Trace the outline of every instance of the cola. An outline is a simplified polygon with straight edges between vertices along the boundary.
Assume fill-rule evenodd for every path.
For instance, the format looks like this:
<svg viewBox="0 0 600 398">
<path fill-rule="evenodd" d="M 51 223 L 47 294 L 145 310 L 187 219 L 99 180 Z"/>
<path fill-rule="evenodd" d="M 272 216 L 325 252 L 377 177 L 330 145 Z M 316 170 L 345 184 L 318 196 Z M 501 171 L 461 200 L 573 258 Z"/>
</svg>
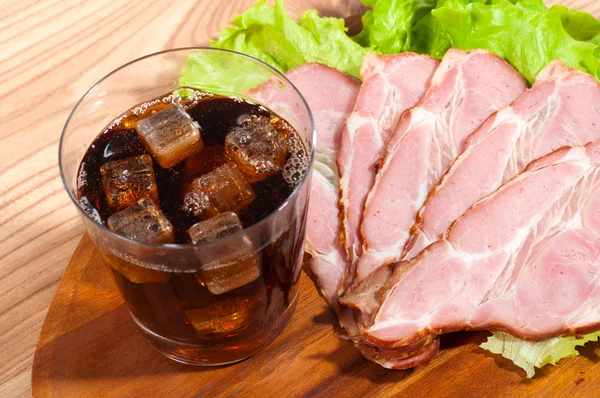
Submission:
<svg viewBox="0 0 600 398">
<path fill-rule="evenodd" d="M 218 95 L 188 88 L 182 88 L 133 107 L 114 120 L 91 143 L 81 162 L 78 178 L 78 195 L 81 205 L 94 219 L 116 233 L 146 244 L 201 245 L 241 233 L 267 217 L 282 205 L 301 181 L 308 166 L 309 155 L 301 139 L 290 123 L 263 105 L 243 98 Z M 146 266 L 143 258 L 121 254 L 116 250 L 101 250 L 101 254 L 134 318 L 149 335 L 156 335 L 165 341 L 177 342 L 178 352 L 172 357 L 188 358 L 189 362 L 226 363 L 243 358 L 277 334 L 286 323 L 297 295 L 297 286 L 304 231 L 303 220 L 293 219 L 282 233 L 262 248 L 246 238 L 217 260 L 199 258 L 197 269 L 185 272 L 167 267 Z M 182 344 L 191 348 L 182 354 Z"/>
</svg>

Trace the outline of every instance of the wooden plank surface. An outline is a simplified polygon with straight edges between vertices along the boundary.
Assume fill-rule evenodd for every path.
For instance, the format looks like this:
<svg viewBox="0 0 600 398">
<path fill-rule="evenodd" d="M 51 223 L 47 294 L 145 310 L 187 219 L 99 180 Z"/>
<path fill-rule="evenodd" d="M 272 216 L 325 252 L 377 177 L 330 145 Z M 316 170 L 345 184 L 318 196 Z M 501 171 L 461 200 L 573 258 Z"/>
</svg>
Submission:
<svg viewBox="0 0 600 398">
<path fill-rule="evenodd" d="M 0 397 L 27 396 L 31 393 L 31 365 L 36 342 L 50 302 L 63 272 L 83 232 L 83 227 L 61 185 L 57 165 L 57 146 L 61 130 L 69 112 L 82 94 L 101 77 L 127 61 L 149 53 L 165 49 L 203 44 L 210 37 L 215 37 L 228 20 L 251 5 L 254 0 L 188 0 L 184 1 L 158 0 L 93 0 L 0 0 L 0 102 L 0 294 Z M 362 8 L 357 0 L 286 0 L 287 7 L 293 16 L 298 16 L 303 10 L 318 7 L 323 14 L 342 17 L 356 14 Z M 389 384 L 404 376 L 382 376 L 379 370 L 358 367 L 348 376 L 329 380 L 333 386 L 354 378 L 365 378 Z M 551 0 L 548 4 L 562 3 L 567 6 L 586 10 L 600 18 L 600 2 L 595 0 Z M 330 357 L 343 370 L 346 350 L 341 348 L 339 353 L 332 347 Z"/>
<path fill-rule="evenodd" d="M 559 367 L 546 367 L 531 381 L 509 361 L 481 350 L 476 346 L 486 340 L 487 332 L 443 335 L 440 353 L 429 365 L 404 371 L 388 370 L 363 358 L 350 342 L 335 337 L 340 329 L 333 314 L 318 295 L 307 275 L 302 275 L 299 302 L 295 313 L 286 329 L 272 344 L 252 358 L 231 366 L 204 368 L 183 365 L 167 359 L 151 348 L 134 324 L 89 238 L 85 236 L 79 245 L 60 283 L 42 330 L 33 365 L 33 392 L 36 397 L 59 397 L 82 396 L 96 397 L 149 396 L 282 396 L 316 396 L 327 397 L 360 396 L 371 397 L 404 396 L 417 398 L 446 397 L 574 397 L 600 397 L 600 378 L 596 377 L 600 367 L 597 347 L 591 345 L 582 350 L 582 356 L 564 360 Z"/>
</svg>

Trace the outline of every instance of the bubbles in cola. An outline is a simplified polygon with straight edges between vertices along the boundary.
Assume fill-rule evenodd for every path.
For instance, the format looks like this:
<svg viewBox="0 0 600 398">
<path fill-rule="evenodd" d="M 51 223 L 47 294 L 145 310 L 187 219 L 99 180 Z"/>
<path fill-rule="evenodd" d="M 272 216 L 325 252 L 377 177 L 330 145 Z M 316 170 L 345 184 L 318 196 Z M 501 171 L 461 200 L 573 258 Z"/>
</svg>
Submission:
<svg viewBox="0 0 600 398">
<path fill-rule="evenodd" d="M 197 187 L 192 186 L 184 196 L 183 199 L 183 207 L 187 212 L 196 216 L 197 217 L 201 217 L 204 212 L 208 210 L 211 205 L 209 196 L 202 190 Z"/>
<path fill-rule="evenodd" d="M 80 206 L 85 213 L 96 222 L 98 223 L 102 223 L 101 217 L 98 211 L 92 204 L 89 199 L 85 196 L 83 196 L 80 200 Z"/>
<path fill-rule="evenodd" d="M 300 137 L 295 134 L 290 136 L 287 138 L 287 142 L 289 149 L 289 157 L 284 166 L 282 174 L 285 181 L 292 187 L 296 187 L 302 180 L 308 168 L 309 162 L 308 155 Z"/>
<path fill-rule="evenodd" d="M 198 123 L 191 118 L 180 105 L 174 104 L 155 114 L 139 121 L 136 125 L 136 129 L 144 143 L 153 156 L 163 168 L 170 168 L 189 157 L 201 151 L 204 146 L 200 133 Z"/>
<path fill-rule="evenodd" d="M 124 209 L 136 202 L 140 199 L 146 197 L 152 199 L 155 203 L 159 203 L 158 190 L 152 163 L 152 159 L 149 155 L 145 155 L 136 156 L 105 163 L 100 169 L 102 177 L 102 183 L 107 205 L 113 211 L 119 211 Z"/>
<path fill-rule="evenodd" d="M 286 153 L 282 137 L 272 124 L 269 118 L 255 116 L 246 119 L 240 126 L 236 126 L 230 130 L 225 139 L 225 150 L 227 159 L 235 163 L 250 182 L 255 182 L 263 180 L 273 175 L 279 171 L 285 162 Z"/>
</svg>

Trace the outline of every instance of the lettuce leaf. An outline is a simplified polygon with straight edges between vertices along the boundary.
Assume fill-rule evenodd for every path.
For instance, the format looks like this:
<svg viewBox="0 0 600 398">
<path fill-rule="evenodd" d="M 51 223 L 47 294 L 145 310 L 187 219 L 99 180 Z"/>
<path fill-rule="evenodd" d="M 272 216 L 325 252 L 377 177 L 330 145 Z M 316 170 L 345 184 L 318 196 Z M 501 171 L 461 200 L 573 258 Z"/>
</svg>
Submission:
<svg viewBox="0 0 600 398">
<path fill-rule="evenodd" d="M 588 13 L 559 6 L 548 9 L 541 0 L 362 0 L 364 5 L 371 8 L 363 15 L 363 30 L 353 38 L 347 36 L 344 20 L 319 16 L 316 10 L 307 11 L 295 23 L 286 12 L 282 0 L 276 0 L 274 6 L 268 6 L 264 0 L 260 0 L 243 14 L 239 15 L 222 31 L 218 40 L 210 42 L 214 47 L 238 51 L 260 59 L 283 72 L 307 62 L 320 62 L 358 78 L 364 54 L 370 51 L 388 54 L 409 51 L 430 55 L 440 59 L 451 46 L 463 49 L 484 48 L 504 58 L 532 84 L 538 72 L 551 60 L 560 59 L 567 65 L 589 73 L 600 79 L 600 22 Z M 208 61 L 206 55 L 190 57 L 182 73 L 181 84 L 196 87 L 212 84 L 237 90 L 256 86 L 258 79 L 239 80 L 217 62 Z"/>
<path fill-rule="evenodd" d="M 364 14 L 362 20 L 364 29 L 354 38 L 357 42 L 373 51 L 385 54 L 390 54 L 408 51 L 424 54 L 428 54 L 440 60 L 452 45 L 450 37 L 432 15 L 432 10 L 445 7 L 457 10 L 462 10 L 472 2 L 484 3 L 488 0 L 410 0 L 404 1 L 382 0 L 362 0 L 363 5 L 373 8 Z"/>
<path fill-rule="evenodd" d="M 362 0 L 364 5 L 372 8 L 363 15 L 363 30 L 353 39 L 373 51 L 387 54 L 408 51 L 425 54 L 441 59 L 450 47 L 465 49 L 483 48 L 501 56 L 514 66 L 532 84 L 538 72 L 552 60 L 559 59 L 569 66 L 589 73 L 600 79 L 600 22 L 588 13 L 558 5 L 548 9 L 541 0 L 411 0 L 405 1 L 383 0 Z"/>
<path fill-rule="evenodd" d="M 582 346 L 591 341 L 598 341 L 600 335 L 600 331 L 583 336 L 580 340 L 575 337 L 559 337 L 537 342 L 532 342 L 519 339 L 509 334 L 502 332 L 493 332 L 493 335 L 488 338 L 487 342 L 482 343 L 480 347 L 495 354 L 499 354 L 506 358 L 511 360 L 517 366 L 525 370 L 528 378 L 534 377 L 535 368 L 540 368 L 548 364 L 556 365 L 561 359 L 580 355 L 575 347 Z"/>
<path fill-rule="evenodd" d="M 179 80 L 180 87 L 192 87 L 223 95 L 236 95 L 256 87 L 269 79 L 270 74 L 265 70 L 256 69 L 256 64 L 253 60 L 236 57 L 232 58 L 229 53 L 221 52 L 198 52 L 189 55 L 186 59 Z M 232 73 L 232 70 L 247 70 L 247 73 Z M 231 64 L 235 62 L 235 66 Z"/>
<path fill-rule="evenodd" d="M 294 67 L 309 62 L 317 62 L 330 66 L 358 78 L 366 49 L 351 39 L 346 33 L 346 28 L 343 19 L 319 17 L 317 10 L 308 10 L 295 22 L 287 13 L 281 0 L 276 0 L 274 6 L 268 6 L 264 0 L 260 0 L 243 14 L 239 15 L 231 22 L 231 26 L 223 29 L 218 40 L 210 42 L 213 47 L 232 50 L 250 55 L 267 63 L 280 71 L 285 72 Z M 206 56 L 189 58 L 179 83 L 197 86 L 203 78 L 204 66 L 201 64 L 207 62 Z M 211 80 L 228 84 L 230 72 L 209 67 Z M 239 81 L 229 84 L 233 87 L 239 88 Z M 253 87 L 254 82 L 248 82 L 248 87 Z"/>
<path fill-rule="evenodd" d="M 412 50 L 413 28 L 419 20 L 428 15 L 437 4 L 438 0 L 413 0 L 401 1 L 379 0 L 362 0 L 363 5 L 373 8 L 364 14 L 362 18 L 363 30 L 354 38 L 357 42 L 373 51 L 385 54 L 392 54 Z"/>
<path fill-rule="evenodd" d="M 587 13 L 562 6 L 555 6 L 549 9 L 544 5 L 542 0 L 493 0 L 484 4 L 475 2 L 463 8 L 450 6 L 439 7 L 431 12 L 442 28 L 449 35 L 453 47 L 464 49 L 484 48 L 502 57 L 517 69 L 532 84 L 538 72 L 552 60 L 559 59 L 569 66 L 589 73 L 600 79 L 600 22 Z"/>
</svg>

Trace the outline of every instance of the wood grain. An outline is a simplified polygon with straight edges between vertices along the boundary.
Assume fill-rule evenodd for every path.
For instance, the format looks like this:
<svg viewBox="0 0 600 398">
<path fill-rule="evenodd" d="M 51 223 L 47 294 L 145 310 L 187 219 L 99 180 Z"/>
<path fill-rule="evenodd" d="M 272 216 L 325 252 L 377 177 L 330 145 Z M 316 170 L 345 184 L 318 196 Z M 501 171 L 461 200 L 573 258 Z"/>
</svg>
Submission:
<svg viewBox="0 0 600 398">
<path fill-rule="evenodd" d="M 204 44 L 208 37 L 215 37 L 228 20 L 252 4 L 254 0 L 189 0 L 176 2 L 168 0 L 93 0 L 0 0 L 0 130 L 0 397 L 30 396 L 31 365 L 36 342 L 49 305 L 65 267 L 83 232 L 83 227 L 60 183 L 57 165 L 57 146 L 61 130 L 71 109 L 82 94 L 101 77 L 129 60 L 164 49 Z M 318 7 L 323 14 L 342 17 L 357 14 L 362 7 L 357 0 L 286 0 L 287 7 L 293 16 L 298 16 L 303 10 Z M 586 10 L 600 17 L 600 2 L 593 0 L 561 0 L 562 4 Z M 331 380 L 331 385 L 339 385 L 346 378 Z M 384 377 L 386 383 L 394 382 Z"/>
<path fill-rule="evenodd" d="M 101 397 L 138 396 L 145 393 L 154 396 L 261 396 L 343 396 L 476 397 L 497 397 L 512 396 L 535 397 L 600 397 L 600 379 L 595 376 L 600 369 L 599 359 L 594 346 L 585 347 L 581 357 L 564 360 L 558 368 L 545 368 L 533 379 L 527 380 L 524 373 L 506 360 L 478 349 L 477 345 L 486 339 L 487 332 L 442 335 L 442 350 L 431 364 L 413 370 L 401 371 L 388 370 L 363 358 L 351 343 L 335 336 L 340 330 L 334 315 L 326 306 L 306 276 L 302 276 L 298 307 L 290 323 L 278 339 L 254 357 L 232 366 L 201 368 L 178 364 L 157 353 L 144 339 L 131 318 L 89 238 L 85 236 L 78 247 L 59 285 L 42 330 L 33 365 L 33 392 L 36 397 L 77 396 Z"/>
</svg>

